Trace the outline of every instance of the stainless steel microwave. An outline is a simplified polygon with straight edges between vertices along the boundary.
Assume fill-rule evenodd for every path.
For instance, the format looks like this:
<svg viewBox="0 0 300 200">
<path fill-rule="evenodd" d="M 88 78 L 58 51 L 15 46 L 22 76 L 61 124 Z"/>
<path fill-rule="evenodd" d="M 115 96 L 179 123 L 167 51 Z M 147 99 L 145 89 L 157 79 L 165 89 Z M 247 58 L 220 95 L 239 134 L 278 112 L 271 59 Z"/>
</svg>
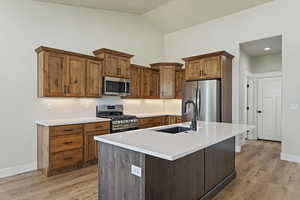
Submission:
<svg viewBox="0 0 300 200">
<path fill-rule="evenodd" d="M 129 79 L 118 78 L 112 77 L 104 77 L 104 85 L 103 90 L 104 88 L 104 95 L 124 96 L 130 96 L 130 90 L 131 92 L 130 86 L 131 88 L 131 84 Z"/>
</svg>

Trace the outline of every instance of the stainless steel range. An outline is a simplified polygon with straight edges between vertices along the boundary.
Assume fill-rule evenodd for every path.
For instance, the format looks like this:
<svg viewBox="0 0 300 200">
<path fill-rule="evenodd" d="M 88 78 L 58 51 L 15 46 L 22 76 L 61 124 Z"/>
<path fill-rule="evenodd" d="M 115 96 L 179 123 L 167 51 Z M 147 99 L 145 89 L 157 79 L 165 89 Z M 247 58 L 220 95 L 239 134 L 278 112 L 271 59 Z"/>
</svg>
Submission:
<svg viewBox="0 0 300 200">
<path fill-rule="evenodd" d="M 111 119 L 111 131 L 112 133 L 121 132 L 125 131 L 138 129 L 138 119 L 136 116 L 132 115 L 124 115 L 123 113 L 123 109 L 124 111 L 123 105 L 97 105 L 96 108 L 96 116 L 102 118 L 107 118 Z"/>
</svg>

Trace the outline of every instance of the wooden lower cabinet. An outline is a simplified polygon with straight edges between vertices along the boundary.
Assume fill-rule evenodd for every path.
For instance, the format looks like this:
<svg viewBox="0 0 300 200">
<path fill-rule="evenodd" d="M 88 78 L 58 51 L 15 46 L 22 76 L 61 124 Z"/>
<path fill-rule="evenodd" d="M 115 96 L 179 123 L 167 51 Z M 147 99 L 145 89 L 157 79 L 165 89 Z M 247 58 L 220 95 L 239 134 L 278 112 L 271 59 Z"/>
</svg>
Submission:
<svg viewBox="0 0 300 200">
<path fill-rule="evenodd" d="M 103 130 L 105 131 L 87 132 L 85 134 L 85 142 L 84 157 L 84 161 L 86 162 L 90 162 L 97 161 L 98 157 L 97 150 L 98 152 L 98 146 L 94 138 L 96 136 L 107 134 L 109 133 L 109 130 Z"/>
<path fill-rule="evenodd" d="M 97 144 L 94 139 L 94 136 L 106 134 L 110 133 L 110 122 L 101 122 L 97 123 L 79 124 L 74 125 L 52 126 L 51 127 L 39 125 L 37 126 L 38 138 L 38 169 L 46 176 L 50 176 L 82 167 L 86 164 L 92 163 L 96 163 L 97 159 Z"/>
</svg>

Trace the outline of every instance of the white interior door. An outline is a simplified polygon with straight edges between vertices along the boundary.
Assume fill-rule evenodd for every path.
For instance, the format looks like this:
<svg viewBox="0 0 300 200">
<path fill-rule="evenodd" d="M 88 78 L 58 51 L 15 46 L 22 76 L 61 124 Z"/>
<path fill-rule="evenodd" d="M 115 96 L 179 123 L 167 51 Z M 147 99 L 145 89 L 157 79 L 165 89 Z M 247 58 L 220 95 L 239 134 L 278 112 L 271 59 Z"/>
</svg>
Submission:
<svg viewBox="0 0 300 200">
<path fill-rule="evenodd" d="M 281 113 L 281 78 L 265 78 L 259 80 L 258 85 L 258 91 L 257 118 L 258 138 L 260 139 L 277 141 L 281 141 L 281 126 L 282 122 Z"/>
</svg>

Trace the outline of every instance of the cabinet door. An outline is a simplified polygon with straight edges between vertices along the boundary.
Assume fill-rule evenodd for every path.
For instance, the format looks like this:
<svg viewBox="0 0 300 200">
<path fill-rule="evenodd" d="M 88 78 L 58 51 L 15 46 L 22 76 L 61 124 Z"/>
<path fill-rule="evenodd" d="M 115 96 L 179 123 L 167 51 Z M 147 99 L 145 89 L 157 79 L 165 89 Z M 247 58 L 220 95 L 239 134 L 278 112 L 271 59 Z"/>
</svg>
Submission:
<svg viewBox="0 0 300 200">
<path fill-rule="evenodd" d="M 66 76 L 67 81 L 66 85 L 68 85 L 67 96 L 78 97 L 80 97 L 85 96 L 85 92 L 86 68 L 86 59 L 78 57 L 73 56 L 69 56 L 68 68 Z"/>
<path fill-rule="evenodd" d="M 214 56 L 216 57 L 204 58 L 206 59 L 201 59 L 201 63 L 204 75 L 206 79 L 215 78 L 221 78 L 221 71 L 220 60 L 220 56 Z"/>
<path fill-rule="evenodd" d="M 98 158 L 98 146 L 96 140 L 94 140 L 94 137 L 101 134 L 99 134 L 94 132 L 90 133 L 86 133 L 85 140 L 85 162 L 97 160 Z"/>
<path fill-rule="evenodd" d="M 150 98 L 151 82 L 151 70 L 149 69 L 142 69 L 142 82 L 141 86 L 142 86 L 141 90 L 141 94 L 143 98 Z"/>
<path fill-rule="evenodd" d="M 43 83 L 44 96 L 53 97 L 60 97 L 65 95 L 65 83 L 64 75 L 67 69 L 67 56 L 61 54 L 46 52 L 45 55 L 45 61 L 44 66 L 45 64 L 44 73 L 44 85 Z"/>
<path fill-rule="evenodd" d="M 131 72 L 130 73 L 131 79 L 130 77 L 131 81 L 131 97 L 137 98 L 141 97 L 141 69 L 138 67 L 131 66 L 130 69 Z"/>
<path fill-rule="evenodd" d="M 87 68 L 86 73 L 87 71 L 86 78 L 86 96 L 91 97 L 100 97 L 102 94 L 102 62 L 98 61 L 91 60 L 87 60 Z"/>
<path fill-rule="evenodd" d="M 175 68 L 172 66 L 163 66 L 165 67 L 161 67 L 160 72 L 160 97 L 163 98 L 175 98 Z"/>
<path fill-rule="evenodd" d="M 184 70 L 180 70 L 182 71 L 176 71 L 175 78 L 175 98 L 180 99 L 182 98 L 182 89 L 184 78 Z"/>
<path fill-rule="evenodd" d="M 85 141 L 84 158 L 85 162 L 94 161 L 98 159 L 98 144 L 94 138 L 96 136 L 107 134 L 109 133 L 109 130 L 103 130 L 103 131 L 85 132 Z"/>
<path fill-rule="evenodd" d="M 119 67 L 119 58 L 118 56 L 110 55 L 109 54 L 105 56 L 105 75 L 110 76 L 119 76 L 120 72 L 121 74 Z"/>
<path fill-rule="evenodd" d="M 219 183 L 226 177 L 233 173 L 235 169 L 235 139 L 234 137 L 229 139 L 222 142 L 216 144 L 205 149 L 205 194 L 209 191 Z"/>
<path fill-rule="evenodd" d="M 160 73 L 157 71 L 151 71 L 150 76 L 150 97 L 153 98 L 160 98 Z"/>
<path fill-rule="evenodd" d="M 130 78 L 130 60 L 127 58 L 120 57 L 119 59 L 118 74 L 120 77 L 125 78 Z"/>
<path fill-rule="evenodd" d="M 201 79 L 202 71 L 201 61 L 199 60 L 195 60 L 193 61 L 189 61 L 187 64 L 185 74 L 186 77 L 184 78 L 187 80 L 194 80 Z"/>
</svg>

